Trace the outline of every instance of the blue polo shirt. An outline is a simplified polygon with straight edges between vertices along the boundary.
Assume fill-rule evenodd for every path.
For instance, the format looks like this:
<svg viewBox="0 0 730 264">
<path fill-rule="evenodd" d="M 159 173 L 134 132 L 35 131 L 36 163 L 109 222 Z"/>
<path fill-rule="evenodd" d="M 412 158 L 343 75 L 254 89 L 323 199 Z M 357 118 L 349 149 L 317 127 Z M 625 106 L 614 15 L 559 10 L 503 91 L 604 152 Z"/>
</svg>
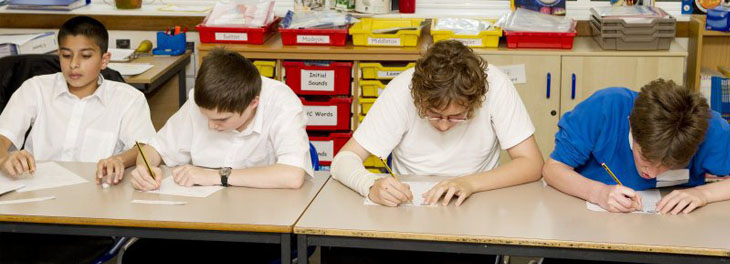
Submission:
<svg viewBox="0 0 730 264">
<path fill-rule="evenodd" d="M 550 157 L 571 167 L 583 176 L 606 184 L 616 184 L 600 164 L 604 161 L 624 185 L 636 190 L 642 190 L 656 187 L 656 179 L 645 179 L 639 176 L 634 162 L 633 155 L 629 142 L 629 117 L 638 93 L 625 88 L 607 88 L 598 91 L 563 116 L 559 122 L 559 130 L 555 137 L 555 148 Z M 693 186 L 705 184 L 705 173 L 717 175 L 730 175 L 730 125 L 723 119 L 719 113 L 713 111 L 706 136 L 695 155 L 688 165 L 690 179 L 686 186 Z"/>
</svg>

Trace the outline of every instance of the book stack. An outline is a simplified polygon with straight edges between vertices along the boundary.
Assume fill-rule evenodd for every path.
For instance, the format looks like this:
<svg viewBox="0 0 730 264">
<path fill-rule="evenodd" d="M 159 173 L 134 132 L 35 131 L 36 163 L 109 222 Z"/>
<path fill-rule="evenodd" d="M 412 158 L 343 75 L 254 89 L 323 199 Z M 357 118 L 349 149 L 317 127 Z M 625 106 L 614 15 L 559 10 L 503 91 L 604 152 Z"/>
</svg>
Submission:
<svg viewBox="0 0 730 264">
<path fill-rule="evenodd" d="M 43 54 L 52 52 L 58 50 L 58 45 L 55 32 L 44 32 L 46 33 L 33 34 L 11 35 L 0 35 L 0 57 L 22 54 Z"/>
<path fill-rule="evenodd" d="M 22 9 L 45 10 L 59 10 L 66 11 L 75 9 L 89 4 L 91 0 L 8 0 L 8 9 Z"/>
<path fill-rule="evenodd" d="M 643 6 L 609 6 L 607 7 L 595 7 L 591 8 L 591 17 L 590 24 L 593 32 L 592 34 L 594 39 L 601 48 L 609 50 L 668 50 L 675 36 L 676 19 L 657 7 Z"/>
</svg>

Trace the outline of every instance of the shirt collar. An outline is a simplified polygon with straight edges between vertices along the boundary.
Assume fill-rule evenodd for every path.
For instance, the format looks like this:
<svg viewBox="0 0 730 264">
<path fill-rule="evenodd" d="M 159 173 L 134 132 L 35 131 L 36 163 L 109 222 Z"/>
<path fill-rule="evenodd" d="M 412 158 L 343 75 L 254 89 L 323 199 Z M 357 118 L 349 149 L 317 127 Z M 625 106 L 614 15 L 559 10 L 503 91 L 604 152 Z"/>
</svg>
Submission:
<svg viewBox="0 0 730 264">
<path fill-rule="evenodd" d="M 240 135 L 245 136 L 249 135 L 253 133 L 261 134 L 263 127 L 263 117 L 262 117 L 264 110 L 261 103 L 259 103 L 256 109 L 256 113 L 254 115 L 251 125 L 241 132 Z"/>
<path fill-rule="evenodd" d="M 89 97 L 97 97 L 102 105 L 104 105 L 107 99 L 105 98 L 106 92 L 106 87 L 108 82 L 106 82 L 103 76 L 100 72 L 97 81 L 98 86 L 94 93 Z M 68 89 L 68 85 L 63 75 L 60 71 L 57 75 L 57 79 L 58 85 L 54 85 L 54 96 L 57 97 L 63 94 L 68 94 L 66 95 L 72 96 Z"/>
</svg>

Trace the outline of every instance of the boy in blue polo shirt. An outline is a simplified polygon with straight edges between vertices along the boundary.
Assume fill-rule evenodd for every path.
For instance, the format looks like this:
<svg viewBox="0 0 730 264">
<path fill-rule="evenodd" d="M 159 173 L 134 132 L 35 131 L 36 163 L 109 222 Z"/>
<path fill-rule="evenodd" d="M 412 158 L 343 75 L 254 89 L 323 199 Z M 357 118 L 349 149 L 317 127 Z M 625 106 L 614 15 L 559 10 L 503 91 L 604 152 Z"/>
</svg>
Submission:
<svg viewBox="0 0 730 264">
<path fill-rule="evenodd" d="M 629 212 L 641 209 L 640 196 L 633 190 L 642 190 L 676 184 L 683 184 L 691 188 L 676 190 L 661 199 L 657 206 L 657 211 L 663 214 L 688 213 L 709 203 L 730 199 L 730 180 L 704 186 L 705 174 L 730 175 L 730 126 L 718 113 L 710 110 L 705 98 L 671 81 L 658 79 L 643 87 L 640 93 L 624 88 L 609 88 L 598 91 L 563 116 L 558 124 L 560 129 L 555 138 L 556 146 L 542 170 L 546 182 L 560 191 L 594 203 L 611 212 Z M 658 183 L 657 176 L 665 172 L 680 169 L 689 169 L 682 178 L 673 177 L 671 182 L 662 181 Z M 623 185 L 618 185 L 602 166 L 602 162 L 609 166 Z"/>
</svg>

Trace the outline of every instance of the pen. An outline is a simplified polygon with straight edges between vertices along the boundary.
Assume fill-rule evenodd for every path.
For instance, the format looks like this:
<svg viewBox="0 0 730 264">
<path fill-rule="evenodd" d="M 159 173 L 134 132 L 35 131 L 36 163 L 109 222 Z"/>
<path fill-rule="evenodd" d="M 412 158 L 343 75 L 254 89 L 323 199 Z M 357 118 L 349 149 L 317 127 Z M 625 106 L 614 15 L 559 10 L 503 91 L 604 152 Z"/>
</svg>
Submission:
<svg viewBox="0 0 730 264">
<path fill-rule="evenodd" d="M 389 167 L 386 161 L 382 159 L 379 160 L 384 164 L 386 169 L 394 179 L 399 180 L 398 178 L 392 171 Z"/>
<path fill-rule="evenodd" d="M 138 142 L 135 142 L 136 145 L 145 164 L 149 172 L 153 179 L 157 180 L 157 178 L 150 166 L 142 149 L 142 148 Z"/>
<path fill-rule="evenodd" d="M 605 163 L 601 163 L 601 165 L 608 173 L 618 185 L 623 185 L 620 181 L 608 167 Z"/>
</svg>

